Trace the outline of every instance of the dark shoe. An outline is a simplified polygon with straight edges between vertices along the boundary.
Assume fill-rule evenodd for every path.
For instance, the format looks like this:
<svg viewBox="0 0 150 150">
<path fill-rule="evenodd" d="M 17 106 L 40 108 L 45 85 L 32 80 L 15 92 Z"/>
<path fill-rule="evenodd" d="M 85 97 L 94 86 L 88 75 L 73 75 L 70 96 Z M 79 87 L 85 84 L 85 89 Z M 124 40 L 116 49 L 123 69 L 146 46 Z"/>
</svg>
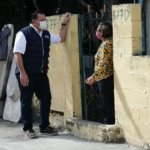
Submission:
<svg viewBox="0 0 150 150">
<path fill-rule="evenodd" d="M 28 129 L 24 131 L 24 133 L 26 137 L 31 139 L 36 138 L 38 137 L 34 130 L 32 129 Z"/>
<path fill-rule="evenodd" d="M 50 136 L 58 135 L 58 131 L 56 129 L 49 126 L 44 129 L 40 129 L 40 134 L 43 135 L 52 135 Z"/>
</svg>

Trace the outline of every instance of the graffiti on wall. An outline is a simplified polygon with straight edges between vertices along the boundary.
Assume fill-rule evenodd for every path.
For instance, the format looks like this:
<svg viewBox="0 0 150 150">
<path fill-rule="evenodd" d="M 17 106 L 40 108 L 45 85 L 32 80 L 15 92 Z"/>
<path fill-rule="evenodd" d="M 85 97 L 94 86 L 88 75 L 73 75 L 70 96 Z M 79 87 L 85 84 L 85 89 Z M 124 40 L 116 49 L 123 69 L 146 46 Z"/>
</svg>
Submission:
<svg viewBox="0 0 150 150">
<path fill-rule="evenodd" d="M 130 15 L 130 11 L 127 9 L 120 9 L 116 10 L 113 10 L 112 13 L 112 17 L 113 21 L 119 20 L 122 21 L 127 21 L 129 19 Z"/>
<path fill-rule="evenodd" d="M 49 29 L 55 29 L 53 30 L 58 29 L 59 25 L 60 27 L 61 16 L 56 16 L 58 17 L 54 16 L 56 17 L 51 16 L 53 17 L 47 17 L 47 18 Z"/>
</svg>

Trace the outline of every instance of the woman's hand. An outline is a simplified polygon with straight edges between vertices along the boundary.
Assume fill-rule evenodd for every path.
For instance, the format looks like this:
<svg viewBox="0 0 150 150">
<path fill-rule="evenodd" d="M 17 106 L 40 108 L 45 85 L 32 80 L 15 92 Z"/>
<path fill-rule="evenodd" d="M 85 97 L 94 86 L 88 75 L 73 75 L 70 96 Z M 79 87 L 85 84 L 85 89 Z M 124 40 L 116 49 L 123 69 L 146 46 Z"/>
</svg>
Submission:
<svg viewBox="0 0 150 150">
<path fill-rule="evenodd" d="M 94 82 L 94 78 L 95 77 L 91 76 L 87 78 L 85 82 L 87 84 L 91 86 L 92 86 Z"/>
</svg>

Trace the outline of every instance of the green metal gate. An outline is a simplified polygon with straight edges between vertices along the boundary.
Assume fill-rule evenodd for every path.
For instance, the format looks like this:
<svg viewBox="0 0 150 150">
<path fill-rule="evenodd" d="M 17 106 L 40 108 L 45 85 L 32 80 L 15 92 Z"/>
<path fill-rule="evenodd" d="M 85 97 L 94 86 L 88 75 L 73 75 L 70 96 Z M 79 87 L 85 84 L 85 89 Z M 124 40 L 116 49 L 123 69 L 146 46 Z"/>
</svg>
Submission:
<svg viewBox="0 0 150 150">
<path fill-rule="evenodd" d="M 83 119 L 92 121 L 96 121 L 99 122 L 101 117 L 100 114 L 100 97 L 96 84 L 95 84 L 91 87 L 85 84 L 85 82 L 86 78 L 90 76 L 93 72 L 94 64 L 94 56 L 97 50 L 99 43 L 95 38 L 95 31 L 97 26 L 93 26 L 94 24 L 97 25 L 96 20 L 91 19 L 90 16 L 79 16 L 79 24 L 80 50 L 80 65 L 81 71 L 80 69 L 81 77 L 81 84 L 82 102 L 82 109 Z"/>
</svg>

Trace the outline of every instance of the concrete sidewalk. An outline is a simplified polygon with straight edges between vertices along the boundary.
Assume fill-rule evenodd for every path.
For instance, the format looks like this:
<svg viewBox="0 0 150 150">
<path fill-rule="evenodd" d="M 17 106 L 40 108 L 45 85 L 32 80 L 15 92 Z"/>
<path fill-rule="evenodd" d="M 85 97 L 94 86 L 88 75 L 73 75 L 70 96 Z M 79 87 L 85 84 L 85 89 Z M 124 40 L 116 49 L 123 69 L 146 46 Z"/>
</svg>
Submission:
<svg viewBox="0 0 150 150">
<path fill-rule="evenodd" d="M 28 139 L 24 137 L 22 130 L 22 124 L 16 124 L 1 120 L 0 121 L 0 150 L 79 150 L 77 149 L 84 150 L 141 150 L 140 148 L 136 147 L 126 144 L 107 144 L 99 142 L 94 142 L 86 140 L 76 138 L 70 135 L 69 134 L 67 131 L 60 131 L 59 135 L 58 136 L 40 137 L 36 139 Z M 36 125 L 34 129 L 38 132 L 38 126 Z"/>
</svg>

